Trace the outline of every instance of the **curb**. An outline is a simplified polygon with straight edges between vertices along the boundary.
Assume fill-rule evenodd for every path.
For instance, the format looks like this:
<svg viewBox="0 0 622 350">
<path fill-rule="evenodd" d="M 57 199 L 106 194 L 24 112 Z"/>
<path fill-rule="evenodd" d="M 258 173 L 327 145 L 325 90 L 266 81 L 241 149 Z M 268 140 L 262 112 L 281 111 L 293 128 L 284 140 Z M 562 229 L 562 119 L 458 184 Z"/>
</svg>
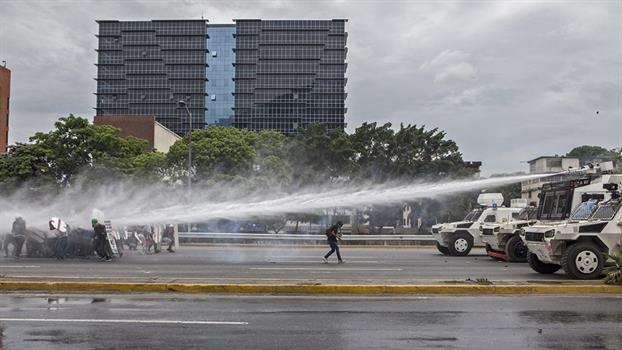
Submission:
<svg viewBox="0 0 622 350">
<path fill-rule="evenodd" d="M 75 292 L 104 292 L 137 293 L 171 292 L 184 293 L 221 293 L 244 294 L 436 294 L 443 295 L 453 294 L 476 295 L 480 294 L 491 295 L 524 294 L 622 294 L 622 286 L 604 285 L 444 285 L 318 285 L 314 284 L 302 285 L 287 285 L 279 284 L 263 285 L 241 284 L 196 284 L 174 283 L 111 283 L 89 282 L 27 282 L 7 281 L 0 283 L 0 292 L 15 291 Z"/>
</svg>

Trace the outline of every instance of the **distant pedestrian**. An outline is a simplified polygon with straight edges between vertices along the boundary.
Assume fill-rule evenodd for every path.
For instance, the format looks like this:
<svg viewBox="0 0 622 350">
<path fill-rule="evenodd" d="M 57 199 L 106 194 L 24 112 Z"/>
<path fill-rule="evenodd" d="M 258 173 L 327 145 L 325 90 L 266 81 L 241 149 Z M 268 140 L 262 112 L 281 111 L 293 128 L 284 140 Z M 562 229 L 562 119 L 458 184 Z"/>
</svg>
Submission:
<svg viewBox="0 0 622 350">
<path fill-rule="evenodd" d="M 168 246 L 167 251 L 171 253 L 172 253 L 176 252 L 173 250 L 174 243 L 175 241 L 174 237 L 175 233 L 174 226 L 171 224 L 167 225 L 163 233 L 163 242 L 168 242 Z"/>
<path fill-rule="evenodd" d="M 338 244 L 338 240 L 341 240 L 340 230 L 343 225 L 342 221 L 338 221 L 338 222 L 327 229 L 325 233 L 326 234 L 328 243 L 331 249 L 323 258 L 324 263 L 328 263 L 328 259 L 335 251 L 337 256 L 339 264 L 346 262 L 341 258 L 340 252 Z"/>
<path fill-rule="evenodd" d="M 68 234 L 68 228 L 66 223 L 57 217 L 52 217 L 49 222 L 49 226 L 50 230 L 55 232 L 56 238 L 55 244 L 54 248 L 55 256 L 58 260 L 63 260 L 66 255 L 67 244 Z"/>
<path fill-rule="evenodd" d="M 21 217 L 17 217 L 13 223 L 12 228 L 12 233 L 15 245 L 14 246 L 14 255 L 16 258 L 20 258 L 23 245 L 25 240 L 26 230 L 26 224 L 25 220 Z"/>
</svg>

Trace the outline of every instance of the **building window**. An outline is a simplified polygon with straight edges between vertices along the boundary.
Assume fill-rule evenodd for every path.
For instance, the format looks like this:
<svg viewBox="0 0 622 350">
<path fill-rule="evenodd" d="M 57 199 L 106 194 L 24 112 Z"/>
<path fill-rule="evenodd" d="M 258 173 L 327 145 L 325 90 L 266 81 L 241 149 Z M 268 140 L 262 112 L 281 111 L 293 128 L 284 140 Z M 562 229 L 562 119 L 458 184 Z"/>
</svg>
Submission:
<svg viewBox="0 0 622 350">
<path fill-rule="evenodd" d="M 548 168 L 561 168 L 562 164 L 562 159 L 560 158 L 552 158 L 546 160 L 546 164 Z"/>
<path fill-rule="evenodd" d="M 217 57 L 217 51 L 213 51 L 212 53 L 212 57 Z"/>
<path fill-rule="evenodd" d="M 216 95 L 214 94 L 211 95 L 211 100 L 214 101 L 216 100 Z"/>
</svg>

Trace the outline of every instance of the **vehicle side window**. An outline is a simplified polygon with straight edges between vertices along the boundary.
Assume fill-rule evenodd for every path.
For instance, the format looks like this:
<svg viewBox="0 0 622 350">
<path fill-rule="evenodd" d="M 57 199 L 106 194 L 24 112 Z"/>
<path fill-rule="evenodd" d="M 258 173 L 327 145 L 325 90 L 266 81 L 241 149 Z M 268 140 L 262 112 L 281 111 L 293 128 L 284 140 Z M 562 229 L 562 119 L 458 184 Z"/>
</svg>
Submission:
<svg viewBox="0 0 622 350">
<path fill-rule="evenodd" d="M 488 222 L 492 223 L 496 222 L 496 216 L 493 214 L 489 215 L 487 215 L 484 220 L 484 222 L 490 223 Z"/>
<path fill-rule="evenodd" d="M 514 218 L 515 220 L 519 218 L 519 214 L 520 213 L 516 212 L 511 214 L 513 220 Z"/>
</svg>

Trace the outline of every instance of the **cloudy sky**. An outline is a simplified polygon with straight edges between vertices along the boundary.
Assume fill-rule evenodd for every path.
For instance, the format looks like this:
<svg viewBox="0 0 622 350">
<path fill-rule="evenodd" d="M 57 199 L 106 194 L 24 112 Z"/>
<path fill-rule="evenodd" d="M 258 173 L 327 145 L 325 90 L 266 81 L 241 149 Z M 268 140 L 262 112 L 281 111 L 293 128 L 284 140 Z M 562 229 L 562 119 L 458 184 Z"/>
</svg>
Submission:
<svg viewBox="0 0 622 350">
<path fill-rule="evenodd" d="M 212 23 L 230 23 L 233 18 L 291 19 L 348 18 L 348 131 L 366 121 L 419 124 L 444 129 L 459 145 L 465 160 L 483 160 L 485 174 L 526 170 L 525 161 L 541 155 L 563 154 L 578 144 L 593 144 L 610 148 L 622 146 L 622 1 L 409 1 L 405 0 L 311 1 L 302 0 L 246 1 L 214 1 L 174 0 L 128 1 L 0 0 L 0 61 L 5 60 L 12 71 L 10 142 L 23 141 L 35 131 L 50 129 L 57 118 L 71 113 L 92 118 L 95 101 L 96 19 L 143 20 L 155 19 L 206 18 Z"/>
</svg>

